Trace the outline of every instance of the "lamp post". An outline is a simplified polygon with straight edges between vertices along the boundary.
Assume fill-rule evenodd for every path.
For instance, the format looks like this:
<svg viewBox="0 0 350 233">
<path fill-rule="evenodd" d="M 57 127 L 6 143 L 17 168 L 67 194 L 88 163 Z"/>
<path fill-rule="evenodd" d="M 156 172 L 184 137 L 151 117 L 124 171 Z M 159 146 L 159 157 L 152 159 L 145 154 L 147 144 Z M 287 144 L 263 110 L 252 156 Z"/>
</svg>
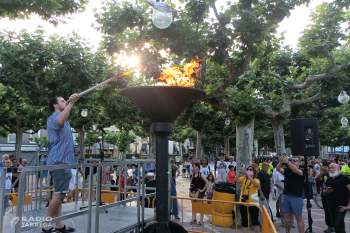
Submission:
<svg viewBox="0 0 350 233">
<path fill-rule="evenodd" d="M 84 160 L 85 148 L 84 144 L 85 140 L 85 132 L 84 127 L 85 125 L 83 124 L 82 128 L 82 132 L 80 136 L 80 152 L 79 161 L 82 162 Z M 88 113 L 89 112 L 85 109 L 81 109 L 82 111 L 81 110 L 81 115 L 83 118 L 87 117 Z"/>
<path fill-rule="evenodd" d="M 137 147 L 139 143 L 138 144 L 137 140 L 136 138 L 134 143 L 135 147 L 135 158 L 137 158 Z"/>
</svg>

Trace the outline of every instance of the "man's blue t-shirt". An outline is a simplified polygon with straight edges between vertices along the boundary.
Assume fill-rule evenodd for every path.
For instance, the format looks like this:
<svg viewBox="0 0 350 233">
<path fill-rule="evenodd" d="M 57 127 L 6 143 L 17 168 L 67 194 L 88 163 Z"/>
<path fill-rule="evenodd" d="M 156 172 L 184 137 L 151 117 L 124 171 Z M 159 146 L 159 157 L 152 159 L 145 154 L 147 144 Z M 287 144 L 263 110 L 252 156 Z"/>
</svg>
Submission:
<svg viewBox="0 0 350 233">
<path fill-rule="evenodd" d="M 4 167 L 3 163 L 4 162 L 0 161 L 0 167 Z"/>
<path fill-rule="evenodd" d="M 139 171 L 135 170 L 134 169 L 133 174 L 135 174 L 136 178 L 138 177 L 138 172 Z"/>
</svg>

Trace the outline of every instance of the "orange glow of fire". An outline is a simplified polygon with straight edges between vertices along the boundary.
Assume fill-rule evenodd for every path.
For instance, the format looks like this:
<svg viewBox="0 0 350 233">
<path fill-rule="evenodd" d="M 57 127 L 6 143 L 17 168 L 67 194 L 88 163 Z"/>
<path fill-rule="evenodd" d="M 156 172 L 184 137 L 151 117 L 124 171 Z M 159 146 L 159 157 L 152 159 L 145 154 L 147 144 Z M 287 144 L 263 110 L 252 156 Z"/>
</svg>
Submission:
<svg viewBox="0 0 350 233">
<path fill-rule="evenodd" d="M 176 66 L 163 70 L 160 77 L 156 80 L 160 82 L 159 84 L 165 86 L 175 86 L 192 87 L 195 85 L 196 79 L 191 77 L 194 73 L 197 77 L 199 69 L 196 67 L 199 67 L 199 63 L 197 63 L 203 60 L 193 60 L 190 62 L 185 64 L 183 68 Z"/>
<path fill-rule="evenodd" d="M 144 66 L 139 66 L 141 67 L 134 68 L 134 69 L 129 71 L 123 72 L 119 75 L 118 74 L 118 78 L 124 76 L 128 75 L 139 70 L 141 71 L 143 67 Z"/>
</svg>

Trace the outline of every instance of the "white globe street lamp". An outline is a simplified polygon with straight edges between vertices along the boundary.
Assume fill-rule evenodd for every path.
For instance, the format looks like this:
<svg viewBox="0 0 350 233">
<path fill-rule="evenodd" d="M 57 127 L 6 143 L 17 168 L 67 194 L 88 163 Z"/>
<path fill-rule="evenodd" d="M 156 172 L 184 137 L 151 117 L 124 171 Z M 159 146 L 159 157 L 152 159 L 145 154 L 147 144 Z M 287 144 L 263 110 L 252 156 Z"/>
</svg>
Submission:
<svg viewBox="0 0 350 233">
<path fill-rule="evenodd" d="M 347 103 L 349 101 L 349 97 L 346 93 L 345 91 L 341 91 L 339 96 L 338 97 L 338 101 L 342 104 Z"/>
<path fill-rule="evenodd" d="M 172 22 L 172 12 L 163 12 L 159 11 L 154 8 L 153 11 L 152 17 L 152 21 L 155 26 L 160 29 L 164 29 L 168 27 L 169 27 Z"/>
<path fill-rule="evenodd" d="M 87 109 L 82 109 L 81 114 L 82 117 L 87 117 L 88 114 Z"/>
<path fill-rule="evenodd" d="M 154 1 L 146 0 L 146 4 L 147 3 L 153 7 L 152 21 L 157 28 L 162 29 L 169 27 L 172 21 L 172 12 L 177 13 L 178 11 L 170 6 L 163 3 Z"/>
<path fill-rule="evenodd" d="M 230 125 L 230 121 L 228 117 L 225 119 L 225 125 Z"/>
</svg>

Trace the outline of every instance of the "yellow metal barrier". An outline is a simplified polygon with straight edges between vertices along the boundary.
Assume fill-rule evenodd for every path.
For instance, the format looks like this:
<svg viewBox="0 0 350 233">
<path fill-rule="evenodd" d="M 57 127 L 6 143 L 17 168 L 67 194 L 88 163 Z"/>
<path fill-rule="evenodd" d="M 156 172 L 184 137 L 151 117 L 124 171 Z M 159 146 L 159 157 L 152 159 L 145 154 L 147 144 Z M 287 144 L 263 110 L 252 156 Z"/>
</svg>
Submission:
<svg viewBox="0 0 350 233">
<path fill-rule="evenodd" d="M 182 224 L 180 224 L 189 232 L 201 233 L 204 232 L 204 227 L 203 218 L 201 219 L 202 227 L 202 231 L 198 231 L 194 230 L 194 225 L 192 222 L 192 229 L 186 229 L 183 221 L 184 217 L 184 213 L 183 209 L 184 205 L 184 201 L 191 201 L 192 205 L 191 218 L 192 220 L 192 213 L 196 213 L 209 215 L 213 215 L 214 210 L 213 209 L 213 203 L 218 204 L 225 210 L 225 205 L 233 206 L 233 209 L 237 210 L 238 205 L 242 205 L 247 206 L 248 222 L 248 232 L 250 232 L 249 213 L 249 207 L 254 206 L 258 208 L 261 213 L 261 232 L 266 233 L 277 233 L 277 232 L 273 223 L 265 206 L 261 207 L 257 205 L 249 203 L 238 202 L 226 201 L 214 200 L 200 199 L 180 197 L 172 197 L 170 198 L 181 200 Z M 225 218 L 223 218 L 223 223 L 224 233 L 226 232 L 225 222 Z M 235 225 L 236 233 L 238 230 L 237 225 L 237 219 L 235 216 Z M 214 225 L 212 222 L 212 232 L 214 232 Z M 172 220 L 174 220 L 173 217 L 172 215 Z"/>
</svg>

